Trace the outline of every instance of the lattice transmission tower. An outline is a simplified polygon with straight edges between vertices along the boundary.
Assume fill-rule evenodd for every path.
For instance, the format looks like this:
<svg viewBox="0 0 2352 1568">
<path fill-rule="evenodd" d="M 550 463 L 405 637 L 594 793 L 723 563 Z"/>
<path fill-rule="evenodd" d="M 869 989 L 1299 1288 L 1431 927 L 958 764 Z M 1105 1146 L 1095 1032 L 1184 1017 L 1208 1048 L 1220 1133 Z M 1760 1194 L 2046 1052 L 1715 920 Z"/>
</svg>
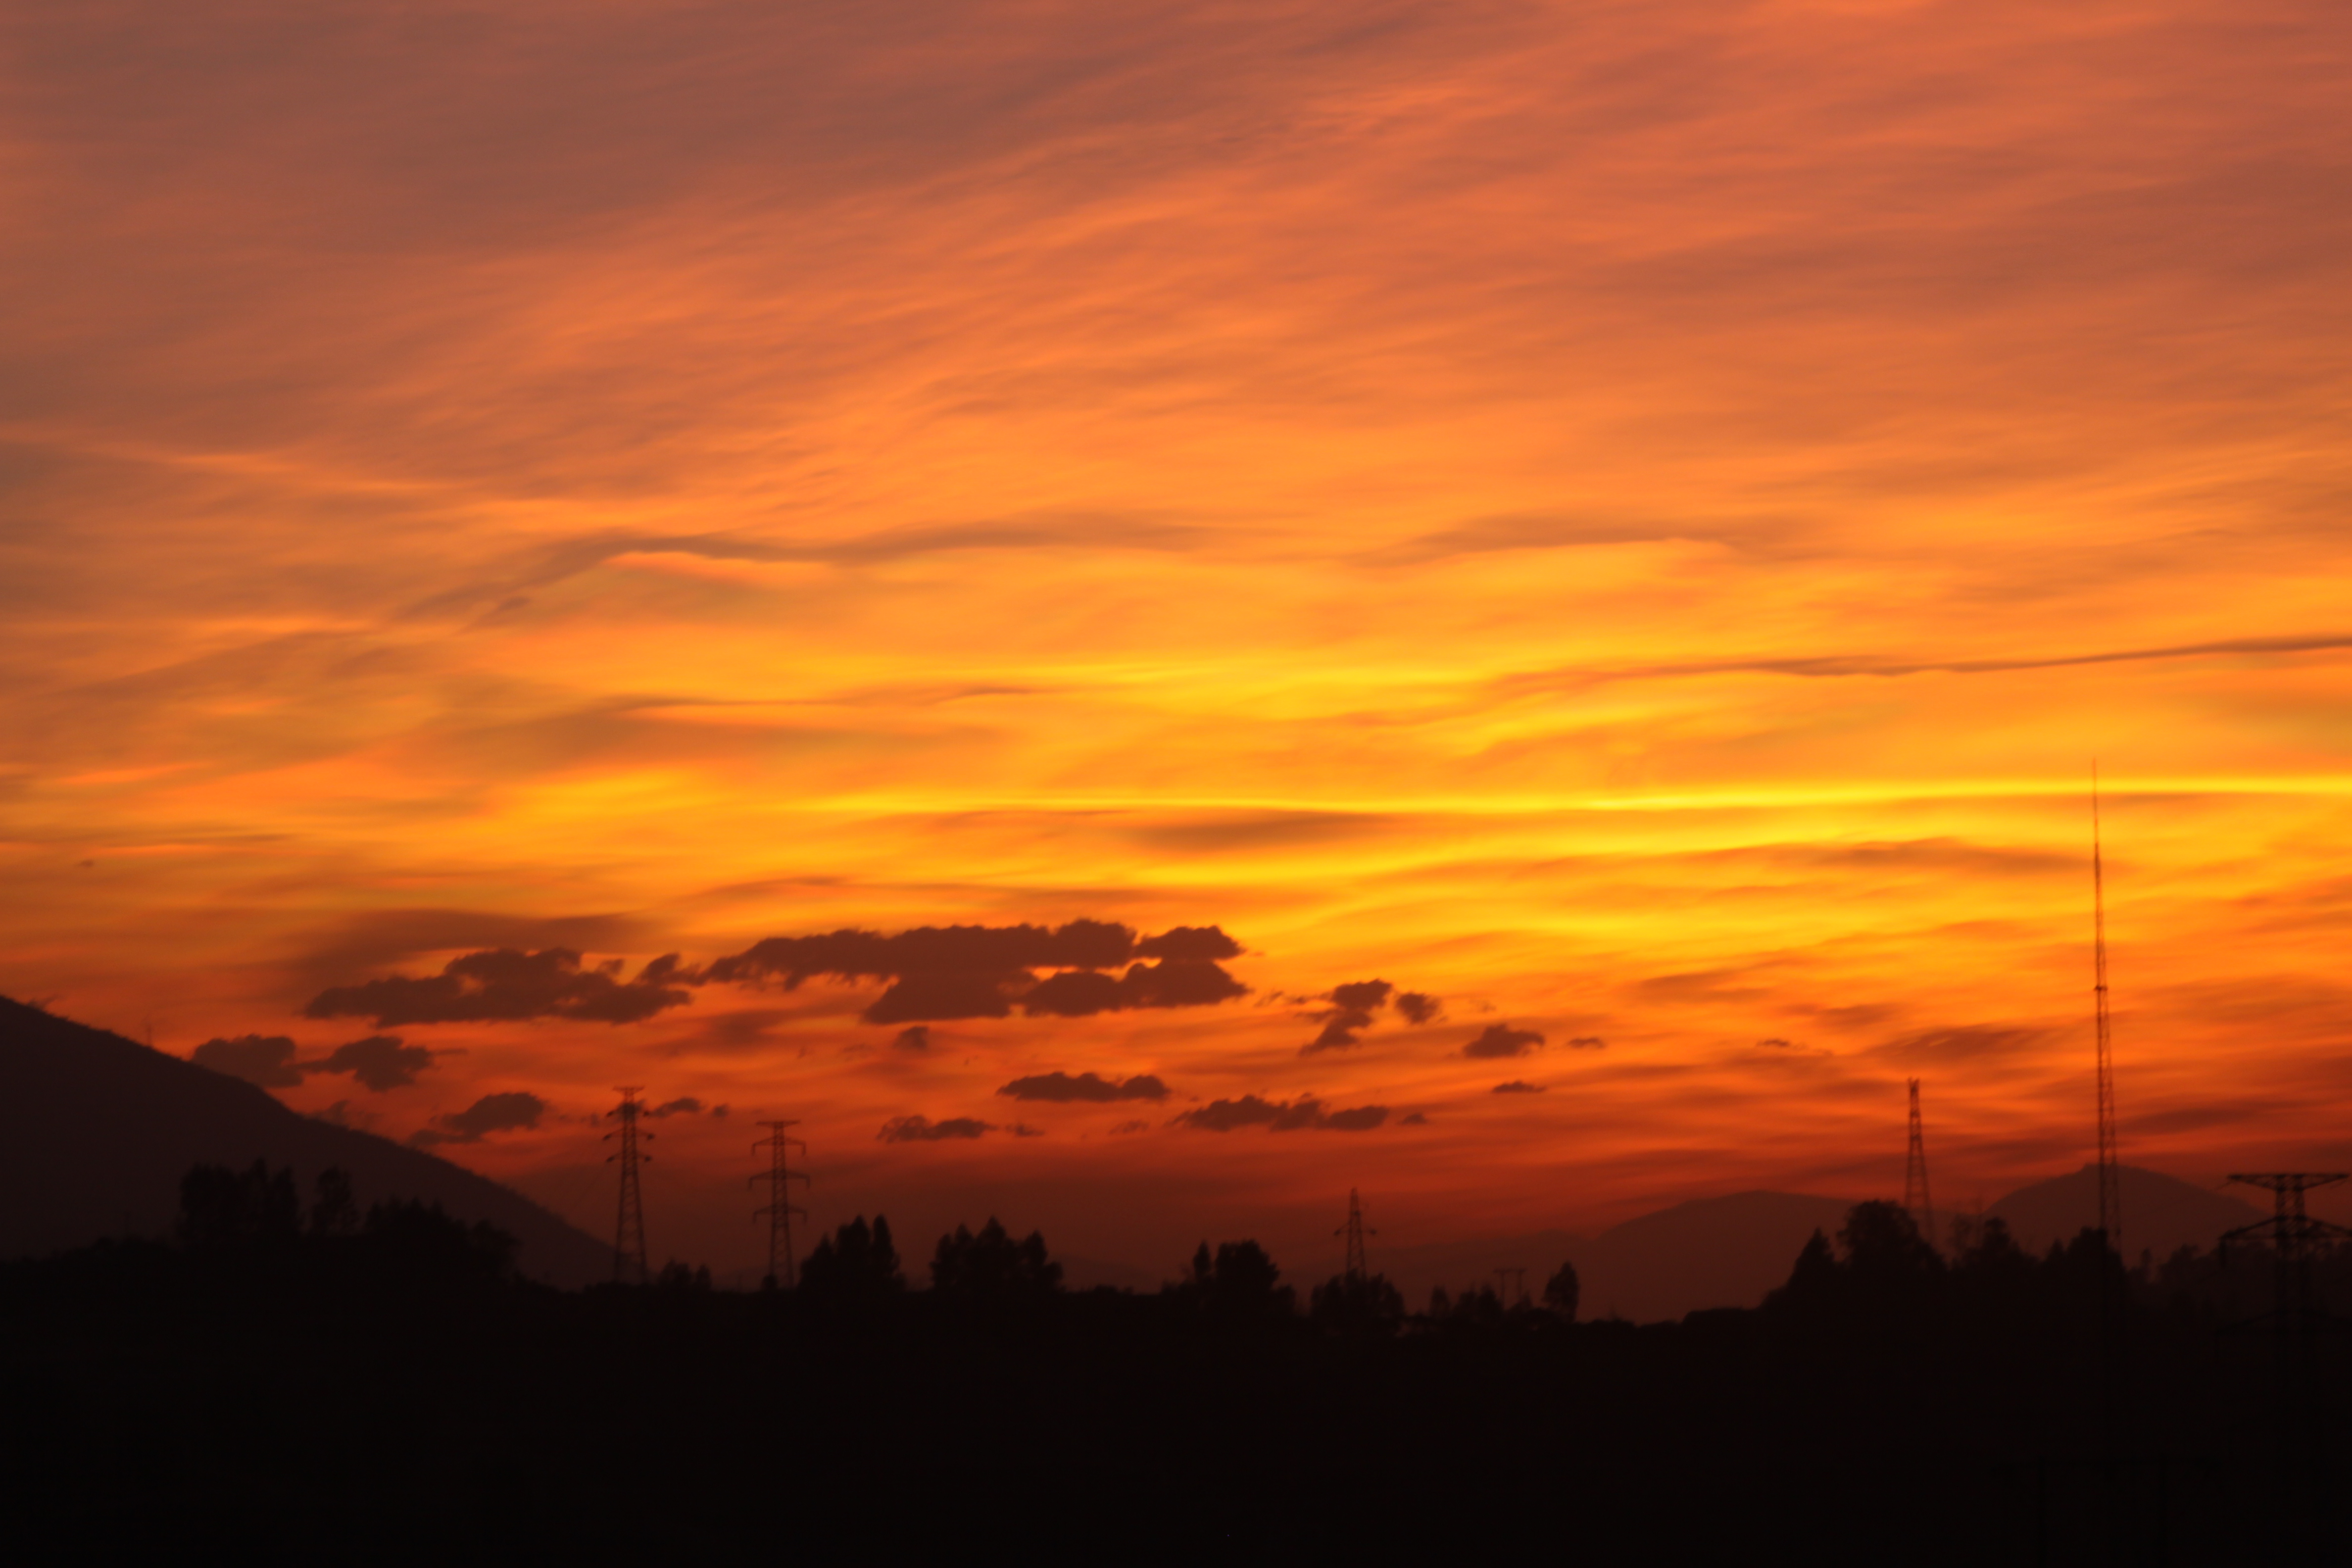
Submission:
<svg viewBox="0 0 2352 1568">
<path fill-rule="evenodd" d="M 2262 1187 L 2273 1193 L 2273 1216 L 2227 1231 L 2221 1241 L 2224 1254 L 2232 1243 L 2267 1244 L 2273 1249 L 2274 1302 L 2272 1311 L 2247 1326 L 2268 1326 L 2276 1335 L 2281 1396 L 2290 1400 L 2299 1388 L 2311 1387 L 2308 1364 L 2312 1336 L 2328 1319 L 2315 1297 L 2313 1263 L 2331 1242 L 2352 1238 L 2352 1230 L 2308 1216 L 2305 1194 L 2313 1188 L 2347 1180 L 2346 1173 L 2231 1173 L 2229 1182 Z"/>
<path fill-rule="evenodd" d="M 797 1119 L 762 1121 L 757 1124 L 770 1130 L 770 1136 L 755 1142 L 752 1149 L 767 1148 L 771 1154 L 769 1170 L 750 1179 L 751 1184 L 768 1184 L 770 1203 L 755 1211 L 755 1218 L 766 1217 L 770 1224 L 769 1266 L 765 1284 L 768 1289 L 792 1289 L 796 1282 L 790 1219 L 796 1214 L 806 1219 L 806 1212 L 789 1202 L 790 1184 L 794 1181 L 808 1183 L 808 1174 L 789 1169 L 789 1152 L 795 1145 L 806 1153 L 806 1143 L 787 1135 L 786 1129 L 799 1123 Z"/>
<path fill-rule="evenodd" d="M 1365 1238 L 1368 1233 L 1363 1222 L 1362 1211 L 1358 1191 L 1351 1187 L 1346 1225 L 1334 1235 L 1344 1235 L 1346 1238 L 1344 1279 L 1351 1284 L 1359 1283 L 1369 1278 Z"/>
<path fill-rule="evenodd" d="M 619 1139 L 619 1150 L 606 1162 L 619 1164 L 620 1184 L 614 1250 L 614 1279 L 617 1284 L 645 1284 L 649 1279 L 639 1173 L 640 1162 L 650 1158 L 640 1153 L 640 1138 L 649 1142 L 654 1134 L 639 1132 L 638 1123 L 643 1108 L 638 1099 L 642 1087 L 633 1086 L 616 1089 L 624 1097 L 621 1104 L 613 1113 L 620 1122 L 617 1131 L 604 1135 L 606 1140 Z"/>
<path fill-rule="evenodd" d="M 1908 1079 L 1908 1147 L 1904 1205 L 1932 1247 L 1937 1246 L 1934 1213 L 1930 1197 L 1920 1100 L 1920 1079 Z"/>
</svg>

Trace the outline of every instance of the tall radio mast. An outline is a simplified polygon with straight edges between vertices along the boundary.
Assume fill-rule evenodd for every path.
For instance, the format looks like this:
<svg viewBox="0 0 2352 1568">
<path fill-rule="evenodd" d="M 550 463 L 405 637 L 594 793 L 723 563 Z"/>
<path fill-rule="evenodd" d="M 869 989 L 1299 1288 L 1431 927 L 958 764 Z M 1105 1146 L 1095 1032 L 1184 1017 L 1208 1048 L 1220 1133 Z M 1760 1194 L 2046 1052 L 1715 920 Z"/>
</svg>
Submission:
<svg viewBox="0 0 2352 1568">
<path fill-rule="evenodd" d="M 2104 880 L 2097 773 L 2094 768 L 2095 984 L 2096 1051 L 2098 1226 L 2108 1247 L 2122 1257 L 2122 1224 L 2116 1124 L 2109 986 L 2104 914 Z"/>
</svg>

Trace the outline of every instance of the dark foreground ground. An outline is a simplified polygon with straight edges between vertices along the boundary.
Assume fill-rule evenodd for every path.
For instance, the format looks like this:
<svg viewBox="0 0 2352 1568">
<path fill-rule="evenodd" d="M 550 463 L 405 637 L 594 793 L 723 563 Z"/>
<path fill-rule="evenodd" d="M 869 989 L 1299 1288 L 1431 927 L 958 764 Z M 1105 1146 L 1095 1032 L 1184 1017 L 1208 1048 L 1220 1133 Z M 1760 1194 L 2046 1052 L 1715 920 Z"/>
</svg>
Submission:
<svg viewBox="0 0 2352 1568">
<path fill-rule="evenodd" d="M 1474 1299 L 1444 1317 L 1393 1321 L 1377 1294 L 1315 1322 L 1275 1294 L 1200 1282 L 1170 1294 L 1060 1293 L 1015 1279 L 961 1290 L 894 1290 L 879 1277 L 788 1293 L 716 1293 L 690 1280 L 565 1294 L 506 1278 L 496 1241 L 419 1211 L 324 1238 L 113 1245 L 0 1269 L 0 1393 L 12 1540 L 63 1558 L 205 1551 L 255 1562 L 729 1552 L 810 1561 L 1095 1556 L 1146 1560 L 1366 1551 L 1381 1558 L 1507 1551 L 1577 1562 L 2257 1563 L 2344 1561 L 2343 1347 L 2322 1336 L 2281 1407 L 2271 1340 L 2222 1328 L 2268 1300 L 2270 1265 L 2190 1260 L 2132 1282 L 2115 1422 L 2101 1419 L 2103 1251 L 2039 1260 L 1982 1248 L 1952 1266 L 1864 1231 L 1807 1260 L 1769 1306 L 1639 1328 Z"/>
</svg>

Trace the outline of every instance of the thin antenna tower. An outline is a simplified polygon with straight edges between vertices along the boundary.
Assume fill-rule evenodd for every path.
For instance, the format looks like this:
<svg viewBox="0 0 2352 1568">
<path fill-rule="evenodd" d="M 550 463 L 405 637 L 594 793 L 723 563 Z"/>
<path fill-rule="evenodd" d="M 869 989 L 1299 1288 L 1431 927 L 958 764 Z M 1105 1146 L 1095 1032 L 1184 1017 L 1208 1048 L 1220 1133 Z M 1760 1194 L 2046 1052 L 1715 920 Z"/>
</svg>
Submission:
<svg viewBox="0 0 2352 1568">
<path fill-rule="evenodd" d="M 765 1287 L 791 1289 L 795 1285 L 795 1265 L 791 1235 L 791 1216 L 797 1214 L 806 1218 L 806 1211 L 789 1203 L 790 1182 L 809 1182 L 808 1174 L 789 1170 L 789 1150 L 795 1145 L 806 1153 L 806 1143 L 787 1135 L 786 1129 L 798 1123 L 797 1119 L 759 1121 L 758 1125 L 770 1129 L 770 1136 L 753 1143 L 754 1152 L 763 1147 L 772 1151 L 769 1171 L 750 1178 L 751 1184 L 768 1183 L 770 1203 L 755 1211 L 755 1218 L 765 1217 L 770 1220 L 770 1254 Z"/>
<path fill-rule="evenodd" d="M 2115 1109 L 2109 984 L 2104 916 L 2104 879 L 2097 771 L 2094 765 L 2095 987 L 2095 1006 L 2099 1227 L 2108 1246 L 2121 1258 L 2123 1238 Z"/>
<path fill-rule="evenodd" d="M 1346 1237 L 1346 1256 L 1344 1278 L 1350 1284 L 1360 1283 L 1369 1278 L 1365 1237 L 1367 1234 L 1358 1191 L 1351 1187 L 1347 1223 L 1341 1231 L 1333 1233 Z"/>
<path fill-rule="evenodd" d="M 640 1086 L 616 1088 L 625 1099 L 614 1113 L 621 1122 L 617 1132 L 605 1134 L 606 1140 L 620 1139 L 619 1151 L 606 1161 L 620 1165 L 619 1202 L 614 1250 L 614 1282 L 625 1284 L 646 1284 L 649 1279 L 645 1236 L 639 1173 L 640 1156 L 639 1148 Z M 649 1141 L 653 1135 L 646 1132 L 641 1136 Z"/>
<path fill-rule="evenodd" d="M 1920 1103 L 1920 1079 L 1908 1079 L 1908 1148 L 1904 1204 L 1932 1247 L 1937 1247 L 1935 1219 L 1930 1198 Z"/>
</svg>

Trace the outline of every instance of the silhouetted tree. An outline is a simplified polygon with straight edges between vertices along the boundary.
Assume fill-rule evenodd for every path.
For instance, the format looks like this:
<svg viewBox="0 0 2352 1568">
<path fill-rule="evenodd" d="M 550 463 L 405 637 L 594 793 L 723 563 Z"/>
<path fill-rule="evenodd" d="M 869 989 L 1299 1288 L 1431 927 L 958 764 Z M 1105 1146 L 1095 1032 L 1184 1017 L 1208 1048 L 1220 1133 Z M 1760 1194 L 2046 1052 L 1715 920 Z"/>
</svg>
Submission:
<svg viewBox="0 0 2352 1568">
<path fill-rule="evenodd" d="M 1229 1321 L 1267 1320 L 1292 1316 L 1296 1310 L 1296 1291 L 1279 1284 L 1279 1269 L 1257 1242 L 1248 1241 L 1220 1243 L 1213 1258 L 1204 1240 L 1193 1257 L 1188 1277 L 1171 1289 L 1194 1299 L 1210 1316 Z"/>
<path fill-rule="evenodd" d="M 1774 1309 L 1801 1310 L 1823 1307 L 1838 1299 L 1840 1280 L 1836 1257 L 1828 1237 L 1817 1227 L 1798 1256 L 1788 1281 L 1767 1296 L 1766 1305 Z"/>
<path fill-rule="evenodd" d="M 869 1227 L 863 1215 L 842 1226 L 832 1236 L 822 1238 L 801 1269 L 800 1289 L 813 1299 L 835 1302 L 871 1304 L 902 1292 L 905 1283 L 887 1218 L 877 1215 Z"/>
<path fill-rule="evenodd" d="M 1543 1300 L 1546 1307 L 1571 1323 L 1576 1318 L 1580 1298 L 1580 1281 L 1572 1262 L 1564 1261 L 1559 1269 L 1553 1274 L 1544 1287 Z"/>
<path fill-rule="evenodd" d="M 1385 1336 L 1396 1333 L 1405 1317 L 1402 1297 L 1395 1287 L 1380 1275 L 1349 1277 L 1342 1275 L 1316 1287 L 1310 1295 L 1309 1320 L 1328 1331 L 1358 1336 Z"/>
<path fill-rule="evenodd" d="M 941 1237 L 929 1268 L 933 1289 L 945 1295 L 969 1300 L 1033 1299 L 1060 1288 L 1062 1266 L 1050 1260 L 1041 1234 L 1034 1231 L 1024 1240 L 1015 1243 L 993 1215 L 976 1236 L 961 1224 L 953 1234 Z"/>
<path fill-rule="evenodd" d="M 1899 1204 L 1874 1200 L 1856 1205 L 1850 1211 L 1838 1237 L 1844 1262 L 1857 1279 L 1874 1282 L 1906 1281 L 1942 1272 L 1944 1261 L 1922 1235 L 1910 1211 Z"/>
<path fill-rule="evenodd" d="M 359 1236 L 363 1253 L 379 1268 L 412 1281 L 441 1280 L 488 1283 L 510 1277 L 519 1244 L 511 1235 L 487 1222 L 467 1223 L 447 1214 L 438 1203 L 399 1201 L 372 1205 Z"/>
<path fill-rule="evenodd" d="M 659 1271 L 654 1282 L 657 1288 L 672 1290 L 695 1290 L 709 1292 L 713 1289 L 709 1266 L 691 1268 L 682 1261 L 671 1260 Z"/>
<path fill-rule="evenodd" d="M 182 1179 L 176 1234 L 183 1245 L 203 1248 L 291 1246 L 300 1236 L 300 1209 L 291 1170 L 271 1171 L 265 1161 L 257 1161 L 247 1171 L 237 1172 L 224 1166 L 197 1163 Z"/>
<path fill-rule="evenodd" d="M 310 1215 L 310 1232 L 314 1237 L 343 1236 L 358 1231 L 362 1218 L 354 1195 L 352 1182 L 348 1173 L 333 1167 L 321 1171 L 316 1180 L 316 1195 Z"/>
</svg>

